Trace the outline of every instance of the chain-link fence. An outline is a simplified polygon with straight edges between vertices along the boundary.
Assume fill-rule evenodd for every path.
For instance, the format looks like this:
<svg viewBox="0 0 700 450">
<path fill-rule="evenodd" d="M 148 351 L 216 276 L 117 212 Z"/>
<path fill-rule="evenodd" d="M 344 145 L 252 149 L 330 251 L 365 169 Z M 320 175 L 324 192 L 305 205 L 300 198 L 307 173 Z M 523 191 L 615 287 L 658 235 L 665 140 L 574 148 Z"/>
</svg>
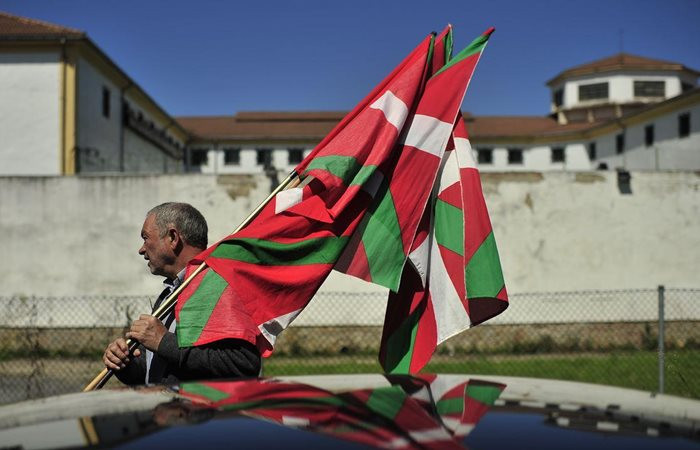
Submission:
<svg viewBox="0 0 700 450">
<path fill-rule="evenodd" d="M 511 296 L 509 309 L 492 320 L 452 338 L 440 345 L 425 371 L 524 376 L 594 382 L 700 398 L 700 289 L 660 289 L 516 294 Z M 79 390 L 102 369 L 101 356 L 106 345 L 124 332 L 129 323 L 141 313 L 149 311 L 151 299 L 140 297 L 94 297 L 80 298 L 0 297 L 0 404 Z M 264 361 L 264 375 L 381 372 L 377 358 L 386 301 L 385 293 L 319 293 L 288 330 L 279 337 L 274 355 Z"/>
</svg>

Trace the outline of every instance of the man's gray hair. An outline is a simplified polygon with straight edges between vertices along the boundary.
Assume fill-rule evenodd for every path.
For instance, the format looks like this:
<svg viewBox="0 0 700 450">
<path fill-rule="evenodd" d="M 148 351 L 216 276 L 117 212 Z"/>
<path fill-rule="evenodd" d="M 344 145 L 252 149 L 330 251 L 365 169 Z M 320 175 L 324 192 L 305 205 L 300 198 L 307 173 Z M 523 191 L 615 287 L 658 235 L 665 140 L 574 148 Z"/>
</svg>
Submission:
<svg viewBox="0 0 700 450">
<path fill-rule="evenodd" d="M 153 208 L 148 212 L 147 216 L 153 214 L 162 238 L 167 231 L 168 227 L 172 226 L 179 232 L 186 243 L 197 248 L 206 249 L 208 240 L 207 236 L 208 230 L 206 221 L 202 214 L 195 208 L 188 203 L 167 202 Z"/>
</svg>

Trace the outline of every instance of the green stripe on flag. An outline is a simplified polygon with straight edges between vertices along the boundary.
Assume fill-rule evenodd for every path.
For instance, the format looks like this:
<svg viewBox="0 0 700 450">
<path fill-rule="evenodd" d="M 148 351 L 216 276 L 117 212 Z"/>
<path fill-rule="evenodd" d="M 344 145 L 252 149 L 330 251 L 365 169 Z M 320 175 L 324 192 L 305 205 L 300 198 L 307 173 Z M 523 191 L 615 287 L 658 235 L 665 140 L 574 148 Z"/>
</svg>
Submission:
<svg viewBox="0 0 700 450">
<path fill-rule="evenodd" d="M 451 27 L 450 28 L 445 38 L 445 61 L 446 63 L 450 61 L 452 57 L 453 47 L 454 46 L 453 39 L 453 31 Z"/>
<path fill-rule="evenodd" d="M 221 243 L 210 256 L 217 258 L 230 259 L 248 263 L 264 265 L 295 266 L 314 264 L 331 264 L 335 262 L 348 241 L 347 237 L 336 237 L 316 238 L 290 243 L 280 243 L 261 239 L 247 238 L 238 238 Z"/>
<path fill-rule="evenodd" d="M 388 337 L 387 342 L 385 356 L 384 369 L 389 373 L 409 373 L 420 316 L 420 308 L 418 308 L 406 318 L 394 332 Z"/>
<path fill-rule="evenodd" d="M 404 252 L 399 223 L 392 196 L 385 178 L 375 198 L 379 199 L 365 217 L 366 225 L 362 233 L 362 241 L 367 257 L 372 282 L 391 289 L 397 292 L 403 266 L 406 256 Z"/>
<path fill-rule="evenodd" d="M 348 156 L 332 155 L 330 156 L 323 156 L 314 158 L 309 164 L 304 174 L 305 174 L 314 169 L 318 169 L 326 171 L 342 179 L 344 184 L 348 185 L 362 167 L 355 157 Z"/>
<path fill-rule="evenodd" d="M 438 401 L 436 405 L 437 410 L 440 415 L 460 413 L 464 411 L 464 398 L 462 396 Z"/>
<path fill-rule="evenodd" d="M 446 70 L 462 61 L 467 58 L 477 53 L 482 52 L 489 38 L 489 35 L 481 35 L 475 39 L 465 48 L 461 51 L 453 58 L 448 61 L 440 70 L 436 72 L 434 76 L 438 75 Z"/>
<path fill-rule="evenodd" d="M 435 238 L 440 245 L 462 256 L 464 253 L 464 222 L 462 210 L 461 210 L 450 204 L 438 199 L 435 205 Z"/>
<path fill-rule="evenodd" d="M 369 166 L 364 166 L 357 172 L 352 180 L 349 184 L 352 185 L 358 185 L 362 186 L 369 180 L 377 169 L 377 166 L 373 165 L 367 165 Z"/>
<path fill-rule="evenodd" d="M 180 319 L 177 325 L 176 331 L 179 347 L 187 347 L 192 345 L 199 337 L 218 301 L 221 295 L 228 285 L 225 280 L 212 270 L 208 270 L 200 284 L 192 295 L 184 304 L 179 315 Z"/>
<path fill-rule="evenodd" d="M 403 406 L 406 395 L 399 386 L 378 388 L 374 390 L 367 401 L 367 406 L 373 411 L 380 414 L 382 416 L 390 419 L 394 419 Z"/>
<path fill-rule="evenodd" d="M 491 386 L 467 385 L 466 395 L 484 404 L 489 405 L 493 405 L 500 395 L 502 391 L 499 387 Z"/>
<path fill-rule="evenodd" d="M 492 230 L 474 254 L 468 263 L 465 272 L 466 285 L 468 286 L 467 297 L 470 298 L 495 297 L 504 285 L 503 276 L 493 232 Z"/>
<path fill-rule="evenodd" d="M 209 386 L 205 385 L 201 383 L 184 383 L 180 385 L 180 389 L 184 392 L 194 394 L 205 398 L 214 402 L 217 402 L 226 398 L 230 395 L 226 393 Z"/>
</svg>

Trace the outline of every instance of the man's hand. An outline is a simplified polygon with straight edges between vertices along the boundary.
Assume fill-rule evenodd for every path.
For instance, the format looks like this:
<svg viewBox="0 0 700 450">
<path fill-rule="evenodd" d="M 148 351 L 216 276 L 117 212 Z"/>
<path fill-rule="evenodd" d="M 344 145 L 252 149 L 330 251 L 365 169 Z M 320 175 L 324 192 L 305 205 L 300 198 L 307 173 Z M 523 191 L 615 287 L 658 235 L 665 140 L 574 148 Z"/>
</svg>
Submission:
<svg viewBox="0 0 700 450">
<path fill-rule="evenodd" d="M 128 348 L 126 342 L 122 337 L 109 344 L 102 358 L 104 363 L 107 368 L 117 371 L 125 367 L 129 361 Z M 137 358 L 141 353 L 139 349 L 136 349 L 133 354 Z"/>
<path fill-rule="evenodd" d="M 156 352 L 163 337 L 168 331 L 162 323 L 162 322 L 153 316 L 147 315 L 141 315 L 138 320 L 134 321 L 129 332 L 125 333 L 127 337 L 136 340 L 148 349 Z"/>
</svg>

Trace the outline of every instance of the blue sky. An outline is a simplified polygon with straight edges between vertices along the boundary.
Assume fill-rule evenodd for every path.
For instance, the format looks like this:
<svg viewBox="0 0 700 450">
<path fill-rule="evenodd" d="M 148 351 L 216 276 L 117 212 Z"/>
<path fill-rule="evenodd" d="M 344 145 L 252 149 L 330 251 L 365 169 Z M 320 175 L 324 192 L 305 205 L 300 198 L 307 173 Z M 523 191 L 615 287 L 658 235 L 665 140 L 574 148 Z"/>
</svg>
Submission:
<svg viewBox="0 0 700 450">
<path fill-rule="evenodd" d="M 0 0 L 0 10 L 81 29 L 172 115 L 227 115 L 243 110 L 349 110 L 407 54 L 429 31 L 440 31 L 448 22 L 454 25 L 456 51 L 493 24 L 496 28 L 465 98 L 464 110 L 481 115 L 544 115 L 548 112 L 549 92 L 544 83 L 564 69 L 617 53 L 622 45 L 625 52 L 679 62 L 700 71 L 700 0 L 623 0 L 437 1 L 273 1 L 102 1 L 23 1 Z"/>
</svg>

